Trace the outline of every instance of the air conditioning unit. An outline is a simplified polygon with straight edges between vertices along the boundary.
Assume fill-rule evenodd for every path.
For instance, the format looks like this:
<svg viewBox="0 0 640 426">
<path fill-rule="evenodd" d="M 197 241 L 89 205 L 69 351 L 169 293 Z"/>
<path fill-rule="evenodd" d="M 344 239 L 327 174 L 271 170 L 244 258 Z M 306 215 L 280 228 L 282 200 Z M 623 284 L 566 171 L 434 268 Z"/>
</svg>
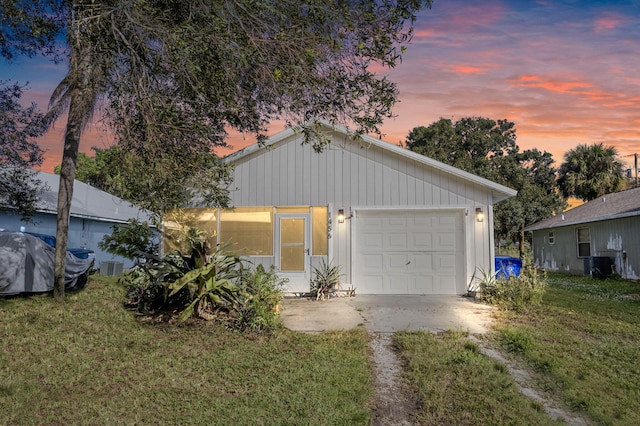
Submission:
<svg viewBox="0 0 640 426">
<path fill-rule="evenodd" d="M 118 276 L 122 275 L 123 269 L 123 263 L 121 262 L 110 261 L 106 261 L 101 263 L 100 274 L 104 276 Z"/>
</svg>

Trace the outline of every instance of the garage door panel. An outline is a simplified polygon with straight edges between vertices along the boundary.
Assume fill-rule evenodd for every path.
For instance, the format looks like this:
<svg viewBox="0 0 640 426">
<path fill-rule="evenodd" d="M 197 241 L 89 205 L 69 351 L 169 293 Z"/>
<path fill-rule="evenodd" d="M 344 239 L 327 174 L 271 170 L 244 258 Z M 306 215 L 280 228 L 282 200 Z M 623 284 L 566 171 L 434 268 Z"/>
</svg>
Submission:
<svg viewBox="0 0 640 426">
<path fill-rule="evenodd" d="M 434 291 L 435 294 L 456 294 L 456 280 L 455 276 L 448 276 L 446 277 L 440 277 L 435 280 L 436 284 Z"/>
<path fill-rule="evenodd" d="M 363 256 L 362 255 L 363 265 L 366 269 L 371 272 L 376 272 L 384 270 L 385 262 L 383 254 L 368 254 Z"/>
<path fill-rule="evenodd" d="M 420 232 L 416 231 L 412 236 L 413 244 L 410 248 L 417 250 L 430 250 L 434 248 L 433 239 L 433 232 Z"/>
<path fill-rule="evenodd" d="M 434 261 L 434 255 L 429 253 L 424 253 L 422 254 L 414 254 L 412 264 L 413 271 L 427 274 L 435 272 Z"/>
<path fill-rule="evenodd" d="M 456 227 L 456 218 L 454 214 L 450 215 L 446 215 L 437 217 L 437 222 L 439 227 L 442 227 L 446 229 L 454 230 Z"/>
<path fill-rule="evenodd" d="M 407 253 L 401 253 L 399 254 L 390 254 L 386 256 L 388 268 L 389 271 L 406 271 L 408 267 L 411 263 Z"/>
<path fill-rule="evenodd" d="M 433 218 L 429 216 L 425 215 L 421 215 L 423 216 L 415 216 L 412 221 L 414 225 L 416 225 L 426 227 L 432 227 Z"/>
<path fill-rule="evenodd" d="M 399 216 L 393 216 L 395 217 L 390 217 L 386 218 L 386 226 L 390 229 L 406 229 L 407 225 L 407 218 Z"/>
<path fill-rule="evenodd" d="M 461 211 L 403 211 L 382 210 L 376 211 L 356 212 L 355 221 L 354 268 L 353 272 L 354 284 L 361 294 L 456 294 L 458 288 L 462 288 L 464 284 L 458 281 L 463 280 L 464 250 L 463 217 Z"/>
<path fill-rule="evenodd" d="M 387 234 L 387 244 L 384 248 L 399 250 L 406 250 L 407 245 L 408 241 L 408 237 L 407 233 L 403 232 L 391 232 Z"/>
<path fill-rule="evenodd" d="M 374 249 L 383 250 L 384 244 L 383 240 L 383 236 L 381 233 L 367 232 L 368 233 L 363 233 L 361 237 L 363 241 L 362 240 L 362 245 L 368 247 L 373 250 Z"/>
<path fill-rule="evenodd" d="M 448 232 L 444 233 L 439 231 L 436 236 L 438 244 L 438 251 L 455 251 L 456 247 L 456 243 L 455 232 Z"/>
<path fill-rule="evenodd" d="M 447 253 L 443 254 L 438 254 L 435 256 L 436 260 L 436 268 L 440 270 L 455 270 L 456 262 L 456 257 L 455 253 Z"/>
<path fill-rule="evenodd" d="M 384 294 L 385 287 L 384 283 L 385 279 L 384 275 L 367 274 L 363 276 L 359 285 L 356 285 L 356 290 L 358 291 L 366 289 L 366 292 L 362 294 Z"/>
<path fill-rule="evenodd" d="M 427 275 L 422 277 L 419 279 L 414 279 L 413 284 L 413 290 L 410 294 L 434 294 L 434 277 Z"/>
<path fill-rule="evenodd" d="M 406 275 L 392 275 L 387 277 L 386 282 L 387 280 L 387 286 L 388 290 L 387 293 L 392 294 L 406 294 L 410 287 L 410 283 L 411 277 Z"/>
</svg>

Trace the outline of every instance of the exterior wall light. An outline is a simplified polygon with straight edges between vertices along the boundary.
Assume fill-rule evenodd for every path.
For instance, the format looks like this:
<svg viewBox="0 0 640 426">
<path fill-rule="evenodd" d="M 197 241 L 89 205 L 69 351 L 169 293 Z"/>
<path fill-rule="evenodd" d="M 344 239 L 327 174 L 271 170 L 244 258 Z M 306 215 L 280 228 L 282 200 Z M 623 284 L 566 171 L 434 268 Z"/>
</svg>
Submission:
<svg viewBox="0 0 640 426">
<path fill-rule="evenodd" d="M 482 208 L 479 207 L 475 209 L 476 215 L 476 221 L 479 222 L 483 222 L 484 220 L 484 213 L 482 209 Z"/>
<path fill-rule="evenodd" d="M 345 216 L 344 209 L 339 209 L 338 211 L 338 215 L 337 217 L 338 223 L 344 223 L 345 221 Z"/>
</svg>

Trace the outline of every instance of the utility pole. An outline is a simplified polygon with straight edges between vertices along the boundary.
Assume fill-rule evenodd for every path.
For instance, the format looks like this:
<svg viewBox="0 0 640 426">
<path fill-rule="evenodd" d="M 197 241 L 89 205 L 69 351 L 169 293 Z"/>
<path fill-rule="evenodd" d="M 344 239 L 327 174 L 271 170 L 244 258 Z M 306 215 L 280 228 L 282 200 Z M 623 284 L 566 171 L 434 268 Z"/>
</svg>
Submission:
<svg viewBox="0 0 640 426">
<path fill-rule="evenodd" d="M 623 156 L 624 157 L 629 157 L 633 156 L 634 160 L 633 171 L 629 174 L 627 176 L 630 180 L 634 178 L 635 173 L 635 177 L 633 187 L 637 188 L 639 186 L 638 167 L 638 153 L 633 153 L 635 154 L 631 154 Z M 630 170 L 632 169 L 628 169 L 626 170 Z"/>
</svg>

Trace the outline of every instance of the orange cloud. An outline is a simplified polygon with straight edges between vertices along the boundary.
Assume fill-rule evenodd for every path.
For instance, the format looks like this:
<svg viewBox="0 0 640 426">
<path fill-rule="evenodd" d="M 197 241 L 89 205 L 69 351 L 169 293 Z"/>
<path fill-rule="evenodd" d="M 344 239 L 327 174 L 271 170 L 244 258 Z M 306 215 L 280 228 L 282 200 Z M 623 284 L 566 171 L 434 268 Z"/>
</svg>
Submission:
<svg viewBox="0 0 640 426">
<path fill-rule="evenodd" d="M 484 73 L 485 69 L 483 68 L 464 65 L 453 65 L 452 68 L 454 72 L 462 74 L 479 74 Z"/>
<path fill-rule="evenodd" d="M 531 75 L 520 75 L 514 83 L 515 84 L 522 87 L 538 87 L 552 92 L 561 93 L 574 93 L 583 89 L 588 89 L 593 87 L 589 83 L 576 81 L 566 81 L 554 79 L 548 79 L 544 80 L 541 76 Z"/>
</svg>

